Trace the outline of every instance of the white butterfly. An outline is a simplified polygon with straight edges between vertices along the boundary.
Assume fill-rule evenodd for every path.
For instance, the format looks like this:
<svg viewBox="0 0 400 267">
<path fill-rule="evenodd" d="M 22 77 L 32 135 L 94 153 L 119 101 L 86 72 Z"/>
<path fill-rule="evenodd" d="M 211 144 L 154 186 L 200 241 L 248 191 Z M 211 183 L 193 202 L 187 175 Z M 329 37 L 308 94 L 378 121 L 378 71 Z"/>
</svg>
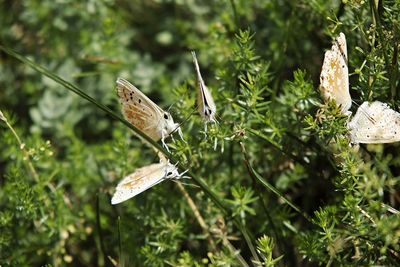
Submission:
<svg viewBox="0 0 400 267">
<path fill-rule="evenodd" d="M 153 186 L 167 179 L 179 179 L 184 173 L 179 174 L 177 167 L 165 160 L 161 159 L 159 163 L 149 165 L 138 169 L 134 172 L 123 178 L 121 182 L 117 185 L 116 190 L 111 200 L 111 204 L 115 205 L 125 201 L 139 194 Z"/>
<path fill-rule="evenodd" d="M 175 123 L 170 113 L 163 110 L 146 96 L 140 90 L 123 78 L 118 78 L 116 82 L 117 84 L 117 93 L 120 99 L 122 106 L 122 112 L 127 121 L 143 132 L 155 141 L 161 140 L 164 147 L 168 150 L 168 148 L 164 142 L 165 138 L 175 131 L 177 131 L 183 141 L 182 133 L 179 124 Z"/>
<path fill-rule="evenodd" d="M 320 91 L 325 101 L 330 101 L 334 100 L 336 103 L 340 107 L 343 114 L 349 114 L 348 110 L 351 108 L 352 100 L 349 91 L 349 84 L 347 60 L 347 47 L 345 35 L 341 32 L 335 40 L 330 50 L 326 51 L 320 77 Z"/>
<path fill-rule="evenodd" d="M 216 113 L 216 107 L 213 99 L 210 92 L 206 86 L 202 78 L 200 71 L 199 65 L 194 51 L 192 51 L 193 62 L 195 66 L 196 74 L 197 72 L 198 87 L 198 91 L 197 100 L 198 110 L 200 114 L 203 118 L 205 122 L 205 132 L 207 132 L 207 123 L 211 122 L 216 123 L 215 115 Z"/>
<path fill-rule="evenodd" d="M 371 103 L 365 102 L 359 107 L 355 115 L 348 124 L 348 126 L 350 133 L 350 138 L 352 143 L 368 143 L 372 144 L 381 143 L 391 143 L 400 141 L 400 113 L 392 110 L 387 104 L 377 101 Z"/>
</svg>

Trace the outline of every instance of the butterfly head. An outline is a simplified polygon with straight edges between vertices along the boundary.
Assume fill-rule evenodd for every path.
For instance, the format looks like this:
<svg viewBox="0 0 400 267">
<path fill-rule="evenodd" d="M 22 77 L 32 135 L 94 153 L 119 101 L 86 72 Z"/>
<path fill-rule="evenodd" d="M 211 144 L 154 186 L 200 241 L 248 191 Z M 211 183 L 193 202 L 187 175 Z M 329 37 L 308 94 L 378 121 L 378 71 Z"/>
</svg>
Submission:
<svg viewBox="0 0 400 267">
<path fill-rule="evenodd" d="M 178 126 L 178 124 L 176 123 L 174 123 L 174 121 L 170 113 L 168 112 L 164 112 L 162 119 L 163 119 L 164 123 L 163 122 L 164 127 L 164 131 L 165 129 L 168 134 L 169 134 L 176 130 L 176 129 Z"/>
<path fill-rule="evenodd" d="M 166 179 L 171 179 L 177 177 L 181 176 L 180 175 L 176 166 L 172 164 L 169 163 L 167 166 L 165 176 Z"/>
<path fill-rule="evenodd" d="M 206 108 L 205 106 L 204 112 L 204 116 L 203 116 L 206 120 L 208 122 L 216 123 L 215 114 L 215 110 L 214 110 L 211 108 L 207 106 Z"/>
</svg>

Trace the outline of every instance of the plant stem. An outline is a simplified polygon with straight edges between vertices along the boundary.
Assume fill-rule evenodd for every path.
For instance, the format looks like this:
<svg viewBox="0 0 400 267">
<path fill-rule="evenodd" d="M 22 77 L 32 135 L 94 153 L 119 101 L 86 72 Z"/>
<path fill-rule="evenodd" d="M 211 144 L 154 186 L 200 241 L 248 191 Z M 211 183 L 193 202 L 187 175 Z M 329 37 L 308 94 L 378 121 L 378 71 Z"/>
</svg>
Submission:
<svg viewBox="0 0 400 267">
<path fill-rule="evenodd" d="M 188 203 L 194 214 L 196 219 L 201 227 L 205 235 L 207 235 L 210 246 L 215 250 L 217 249 L 215 243 L 211 237 L 210 230 L 210 228 L 206 223 L 196 205 L 180 181 L 176 181 L 179 189 L 184 196 Z M 241 264 L 244 267 L 248 267 L 247 263 L 240 254 L 234 246 L 230 243 L 228 239 L 224 239 L 223 241 L 223 245 L 226 246 L 237 259 Z"/>
<path fill-rule="evenodd" d="M 253 176 L 267 188 L 280 198 L 288 205 L 297 212 L 301 215 L 308 221 L 312 224 L 312 221 L 310 217 L 294 204 L 288 199 L 277 189 L 260 176 L 253 168 L 248 160 L 245 160 L 246 164 L 251 175 Z"/>
<path fill-rule="evenodd" d="M 215 245 L 214 241 L 210 238 L 209 228 L 199 211 L 196 205 L 193 200 L 185 189 L 181 182 L 180 181 L 176 181 L 178 188 L 181 192 L 185 198 L 195 217 L 197 221 L 202 229 L 204 234 L 207 235 L 210 246 L 215 250 Z"/>
<path fill-rule="evenodd" d="M 302 165 L 310 165 L 302 159 L 283 150 L 283 148 L 279 145 L 271 140 L 266 136 L 259 131 L 252 129 L 247 129 L 249 132 L 261 138 L 266 141 L 283 154 L 289 157 L 295 161 Z"/>
<path fill-rule="evenodd" d="M 23 151 L 24 157 L 23 161 L 25 162 L 26 166 L 31 174 L 33 178 L 36 182 L 39 182 L 39 177 L 30 159 L 29 153 L 28 152 L 25 148 L 25 144 L 23 143 L 22 142 L 20 138 L 14 129 L 8 121 L 6 117 L 1 113 L 1 118 L 5 123 L 9 129 L 10 129 L 18 143 L 21 150 Z"/>
<path fill-rule="evenodd" d="M 100 246 L 100 251 L 102 259 L 103 259 L 102 266 L 104 266 L 107 260 L 105 252 L 105 249 L 102 234 L 102 230 L 100 220 L 100 208 L 99 195 L 97 192 L 96 197 L 96 225 L 98 233 Z"/>
<path fill-rule="evenodd" d="M 262 206 L 267 217 L 267 219 L 270 225 L 275 238 L 277 240 L 278 248 L 278 255 L 281 254 L 282 247 L 284 247 L 286 252 L 286 253 L 290 255 L 289 257 L 285 257 L 283 258 L 287 265 L 288 266 L 294 266 L 295 264 L 293 251 L 292 250 L 280 235 L 279 235 L 271 216 L 269 213 L 267 208 L 264 202 L 264 198 L 262 193 L 260 189 L 257 185 L 257 182 L 255 177 L 251 170 L 249 157 L 248 156 L 245 146 L 243 142 L 240 142 L 240 144 L 244 158 L 244 161 L 246 165 L 248 171 L 253 181 L 253 187 L 254 189 L 257 193 L 260 199 L 261 205 Z M 288 262 L 291 261 L 290 263 Z"/>
</svg>

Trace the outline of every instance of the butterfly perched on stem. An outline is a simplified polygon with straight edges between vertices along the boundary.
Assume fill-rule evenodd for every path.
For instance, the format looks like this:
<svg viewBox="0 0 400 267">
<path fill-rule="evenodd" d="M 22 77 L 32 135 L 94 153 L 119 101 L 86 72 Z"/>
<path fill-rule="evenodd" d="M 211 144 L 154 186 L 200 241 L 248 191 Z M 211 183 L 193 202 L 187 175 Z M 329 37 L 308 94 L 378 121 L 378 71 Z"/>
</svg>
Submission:
<svg viewBox="0 0 400 267">
<path fill-rule="evenodd" d="M 330 50 L 326 51 L 320 76 L 320 89 L 322 96 L 325 101 L 330 101 L 334 100 L 340 108 L 342 113 L 348 115 L 350 114 L 349 110 L 352 104 L 352 100 L 349 91 L 349 83 L 347 59 L 347 47 L 345 35 L 341 32 L 335 40 Z"/>
<path fill-rule="evenodd" d="M 180 179 L 185 172 L 180 174 L 176 166 L 170 163 L 166 160 L 161 159 L 159 163 L 152 164 L 142 167 L 138 169 L 134 172 L 123 178 L 118 184 L 115 192 L 111 200 L 111 204 L 115 205 L 125 201 L 139 194 L 157 184 L 165 180 L 170 179 Z"/>
<path fill-rule="evenodd" d="M 122 112 L 125 118 L 129 122 L 148 136 L 155 141 L 161 140 L 164 147 L 168 150 L 168 148 L 164 140 L 173 132 L 177 131 L 183 141 L 183 136 L 179 124 L 175 123 L 170 113 L 163 110 L 145 95 L 140 90 L 123 78 L 118 78 L 116 82 L 117 84 L 117 91 L 122 107 Z"/>
<path fill-rule="evenodd" d="M 198 107 L 198 111 L 203 118 L 205 122 L 205 132 L 207 132 L 207 123 L 211 123 L 209 122 L 215 123 L 217 122 L 215 118 L 216 112 L 216 107 L 213 99 L 210 92 L 206 86 L 203 80 L 200 72 L 200 68 L 194 51 L 192 51 L 192 56 L 197 76 L 198 86 L 197 103 Z"/>
</svg>

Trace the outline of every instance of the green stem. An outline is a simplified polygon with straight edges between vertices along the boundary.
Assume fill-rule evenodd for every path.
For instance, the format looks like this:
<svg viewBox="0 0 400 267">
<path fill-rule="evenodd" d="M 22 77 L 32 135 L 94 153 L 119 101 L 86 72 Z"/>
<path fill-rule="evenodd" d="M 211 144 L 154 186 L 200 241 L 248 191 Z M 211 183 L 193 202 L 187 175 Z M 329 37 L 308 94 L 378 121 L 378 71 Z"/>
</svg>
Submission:
<svg viewBox="0 0 400 267">
<path fill-rule="evenodd" d="M 122 248 L 121 231 L 121 219 L 119 215 L 117 220 L 118 232 L 118 241 L 119 257 L 119 266 L 124 266 L 124 264 L 122 262 Z"/>
<path fill-rule="evenodd" d="M 309 165 L 307 162 L 302 159 L 283 150 L 283 149 L 280 145 L 275 142 L 271 140 L 266 136 L 259 131 L 252 129 L 247 129 L 247 131 L 263 139 L 273 146 L 275 149 L 279 151 L 283 154 L 289 157 L 293 160 L 297 162 L 302 165 Z"/>
<path fill-rule="evenodd" d="M 99 103 L 76 86 L 70 83 L 41 66 L 21 55 L 12 49 L 0 45 L 0 49 L 4 51 L 4 52 L 26 64 L 35 70 L 62 85 L 69 90 L 75 93 L 93 104 L 113 118 L 121 122 L 132 130 L 143 139 L 149 143 L 153 147 L 164 154 L 168 158 L 177 163 L 177 158 L 167 151 L 164 148 L 134 126 L 107 107 Z M 188 170 L 188 174 L 210 198 L 225 216 L 231 217 L 231 213 L 230 211 L 219 198 L 205 182 L 204 180 L 197 176 L 192 172 Z M 258 255 L 250 237 L 250 235 L 246 227 L 237 219 L 232 217 L 232 221 L 242 234 L 245 240 L 254 260 L 259 261 Z M 178 162 L 178 167 L 181 169 L 188 169 L 182 163 Z"/>
<path fill-rule="evenodd" d="M 289 257 L 285 257 L 283 258 L 286 263 L 287 266 L 294 266 L 295 264 L 294 260 L 295 258 L 292 250 L 285 241 L 281 237 L 277 230 L 270 214 L 264 202 L 264 197 L 259 186 L 257 186 L 257 182 L 256 178 L 251 169 L 250 164 L 250 160 L 245 147 L 244 143 L 240 142 L 241 149 L 244 157 L 244 161 L 246 165 L 248 171 L 253 181 L 253 187 L 254 189 L 257 193 L 260 199 L 261 205 L 264 210 L 264 212 L 266 215 L 268 221 L 271 226 L 271 228 L 278 245 L 278 254 L 282 254 L 281 253 L 283 246 L 287 254 L 289 254 Z M 288 262 L 291 261 L 290 263 Z"/>
<path fill-rule="evenodd" d="M 239 18 L 237 12 L 236 6 L 234 0 L 230 0 L 230 2 L 234 18 L 235 23 L 237 28 L 239 28 Z"/>
<path fill-rule="evenodd" d="M 25 149 L 25 145 L 22 142 L 18 135 L 14 129 L 3 114 L 1 112 L 1 118 L 5 123 L 9 129 L 10 129 L 18 143 L 21 150 L 23 151 L 24 157 L 23 161 L 26 162 L 26 165 L 29 171 L 36 182 L 39 182 L 39 177 L 30 159 L 30 157 L 29 152 Z"/>
<path fill-rule="evenodd" d="M 384 38 L 384 34 L 383 32 L 379 14 L 378 11 L 378 6 L 376 6 L 375 1 L 376 0 L 369 0 L 369 2 L 371 10 L 373 17 L 374 20 L 373 21 L 375 25 L 378 32 L 379 37 L 381 41 L 383 47 L 382 51 L 386 51 L 386 44 L 387 43 L 383 42 Z M 392 73 L 389 71 L 391 70 L 390 66 L 390 62 L 387 53 L 383 53 L 384 58 L 387 71 L 388 74 Z"/>
<path fill-rule="evenodd" d="M 253 168 L 248 159 L 246 155 L 245 156 L 245 162 L 249 171 L 251 175 L 255 178 L 263 185 L 268 189 L 271 191 L 280 198 L 288 205 L 307 220 L 311 223 L 313 223 L 311 218 L 298 207 L 294 204 L 287 198 L 277 189 L 258 174 Z"/>
<path fill-rule="evenodd" d="M 106 264 L 107 260 L 105 252 L 105 248 L 103 240 L 101 224 L 100 219 L 100 208 L 99 195 L 97 192 L 96 197 L 96 225 L 99 238 L 100 248 L 101 257 L 103 258 L 103 262 L 102 265 L 104 266 Z"/>
</svg>

